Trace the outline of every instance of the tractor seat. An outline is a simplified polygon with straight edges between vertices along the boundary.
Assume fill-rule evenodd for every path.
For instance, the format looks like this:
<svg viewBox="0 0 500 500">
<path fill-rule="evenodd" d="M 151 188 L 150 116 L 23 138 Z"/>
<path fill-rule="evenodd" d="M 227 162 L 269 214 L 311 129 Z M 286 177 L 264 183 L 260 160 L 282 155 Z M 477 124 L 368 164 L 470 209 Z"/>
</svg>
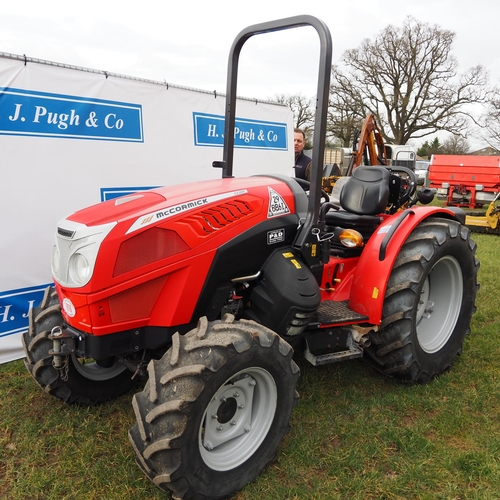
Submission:
<svg viewBox="0 0 500 500">
<path fill-rule="evenodd" d="M 376 214 L 383 213 L 387 206 L 390 192 L 389 185 L 390 173 L 384 166 L 360 166 L 354 170 L 352 176 L 343 184 L 339 197 L 340 204 L 343 209 L 338 211 L 332 210 L 328 211 L 325 217 L 327 226 L 350 228 L 359 230 L 363 234 L 370 234 L 380 223 L 381 219 Z"/>
<path fill-rule="evenodd" d="M 355 169 L 352 175 L 345 184 L 340 195 L 340 201 L 341 205 L 346 211 L 361 215 L 373 215 L 381 213 L 386 209 L 388 202 L 390 193 L 389 186 L 390 172 L 384 167 L 380 166 L 363 166 Z"/>
</svg>

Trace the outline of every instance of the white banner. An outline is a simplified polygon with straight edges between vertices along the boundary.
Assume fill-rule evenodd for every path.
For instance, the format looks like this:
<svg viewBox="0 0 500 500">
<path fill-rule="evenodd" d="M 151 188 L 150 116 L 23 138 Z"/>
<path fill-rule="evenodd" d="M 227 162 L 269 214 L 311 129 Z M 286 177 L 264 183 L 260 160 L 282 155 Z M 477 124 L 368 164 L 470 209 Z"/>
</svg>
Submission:
<svg viewBox="0 0 500 500">
<path fill-rule="evenodd" d="M 0 363 L 24 357 L 19 336 L 27 329 L 27 315 L 29 308 L 39 303 L 45 287 L 51 282 L 50 259 L 57 221 L 81 208 L 114 197 L 157 186 L 178 184 L 221 177 L 221 171 L 212 167 L 213 160 L 222 160 L 225 97 L 216 94 L 120 76 L 26 60 L 0 53 L 0 149 L 1 153 L 0 240 L 1 269 L 0 280 Z M 278 173 L 291 175 L 293 163 L 293 116 L 287 107 L 251 100 L 238 99 L 235 132 L 234 176 Z"/>
</svg>

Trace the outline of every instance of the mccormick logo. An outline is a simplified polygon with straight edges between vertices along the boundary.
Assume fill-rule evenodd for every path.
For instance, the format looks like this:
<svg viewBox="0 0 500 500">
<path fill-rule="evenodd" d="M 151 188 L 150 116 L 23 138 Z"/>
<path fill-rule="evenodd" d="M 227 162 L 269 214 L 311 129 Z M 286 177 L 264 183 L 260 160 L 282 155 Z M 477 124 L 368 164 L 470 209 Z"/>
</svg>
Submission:
<svg viewBox="0 0 500 500">
<path fill-rule="evenodd" d="M 157 212 L 153 215 L 158 219 L 164 218 L 173 215 L 183 212 L 190 209 L 198 207 L 204 205 L 208 203 L 208 199 L 206 198 L 201 199 L 171 207 L 163 211 Z"/>
<path fill-rule="evenodd" d="M 163 220 L 172 216 L 178 215 L 187 211 L 218 201 L 247 193 L 247 190 L 240 190 L 201 198 L 162 209 L 138 218 L 132 225 L 126 233 L 128 234 L 154 223 L 159 220 Z"/>
</svg>

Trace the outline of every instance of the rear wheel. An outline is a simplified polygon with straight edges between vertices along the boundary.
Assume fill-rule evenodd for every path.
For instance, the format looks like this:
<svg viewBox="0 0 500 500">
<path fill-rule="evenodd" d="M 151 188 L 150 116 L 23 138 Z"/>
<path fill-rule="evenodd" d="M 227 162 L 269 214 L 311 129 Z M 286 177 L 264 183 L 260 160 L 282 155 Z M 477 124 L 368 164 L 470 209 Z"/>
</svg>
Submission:
<svg viewBox="0 0 500 500">
<path fill-rule="evenodd" d="M 471 318 L 475 310 L 475 299 L 478 288 L 477 277 L 479 263 L 475 257 L 476 245 L 470 238 L 470 231 L 456 221 L 432 218 L 423 222 L 416 227 L 403 246 L 392 270 L 386 291 L 381 328 L 378 332 L 371 334 L 372 345 L 365 352 L 380 370 L 387 374 L 408 382 L 426 382 L 450 368 L 455 357 L 461 353 L 463 340 L 469 331 Z"/>
<path fill-rule="evenodd" d="M 171 490 L 176 498 L 215 499 L 229 497 L 254 478 L 275 455 L 279 444 L 289 429 L 290 416 L 298 398 L 295 387 L 300 372 L 292 359 L 292 348 L 275 333 L 252 321 L 234 321 L 233 316 L 227 315 L 224 320 L 211 323 L 202 317 L 197 328 L 184 336 L 174 335 L 172 347 L 159 361 L 151 361 L 148 368 L 149 380 L 143 392 L 135 395 L 133 401 L 137 422 L 129 432 L 130 440 L 137 453 L 137 461 L 146 474 L 162 489 Z"/>
<path fill-rule="evenodd" d="M 62 369 L 55 369 L 52 363 L 53 357 L 48 353 L 53 347 L 53 342 L 48 337 L 54 327 L 62 325 L 63 321 L 58 297 L 53 287 L 48 287 L 40 306 L 30 311 L 30 326 L 28 332 L 23 333 L 22 340 L 26 356 L 24 361 L 26 367 L 32 376 L 44 391 L 69 404 L 75 403 L 85 405 L 94 405 L 105 401 L 114 399 L 133 388 L 137 383 L 132 378 L 131 372 L 115 358 L 107 359 L 105 363 L 81 358 L 74 355 L 68 356 Z"/>
</svg>

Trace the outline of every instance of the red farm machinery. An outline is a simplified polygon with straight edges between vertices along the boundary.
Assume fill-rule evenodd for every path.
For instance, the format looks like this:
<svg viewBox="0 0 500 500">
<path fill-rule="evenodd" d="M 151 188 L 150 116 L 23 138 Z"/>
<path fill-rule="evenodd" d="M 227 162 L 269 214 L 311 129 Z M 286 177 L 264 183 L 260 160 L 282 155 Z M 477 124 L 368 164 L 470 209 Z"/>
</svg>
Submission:
<svg viewBox="0 0 500 500">
<path fill-rule="evenodd" d="M 231 47 L 227 80 L 225 130 L 234 130 L 238 62 L 241 49 L 250 36 L 306 26 L 315 28 L 321 45 L 311 182 L 305 183 L 284 175 L 233 177 L 234 134 L 225 133 L 223 161 L 215 164 L 223 172 L 220 179 L 154 189 L 85 208 L 58 222 L 52 261 L 53 283 L 38 306 L 31 310 L 29 331 L 23 336 L 27 369 L 45 392 L 69 404 L 93 405 L 113 399 L 141 384 L 131 403 L 137 420 L 128 433 L 138 464 L 151 481 L 177 498 L 215 499 L 229 497 L 255 477 L 276 454 L 283 436 L 289 431 L 291 413 L 299 398 L 295 387 L 300 373 L 293 357 L 302 356 L 316 366 L 362 357 L 386 375 L 410 383 L 425 383 L 449 369 L 462 348 L 474 312 L 479 262 L 461 208 L 416 205 L 430 201 L 427 193 L 418 190 L 413 172 L 405 167 L 358 166 L 344 185 L 337 205 L 321 190 L 332 51 L 331 33 L 323 22 L 311 16 L 299 16 L 250 26 L 240 33 Z"/>
</svg>

